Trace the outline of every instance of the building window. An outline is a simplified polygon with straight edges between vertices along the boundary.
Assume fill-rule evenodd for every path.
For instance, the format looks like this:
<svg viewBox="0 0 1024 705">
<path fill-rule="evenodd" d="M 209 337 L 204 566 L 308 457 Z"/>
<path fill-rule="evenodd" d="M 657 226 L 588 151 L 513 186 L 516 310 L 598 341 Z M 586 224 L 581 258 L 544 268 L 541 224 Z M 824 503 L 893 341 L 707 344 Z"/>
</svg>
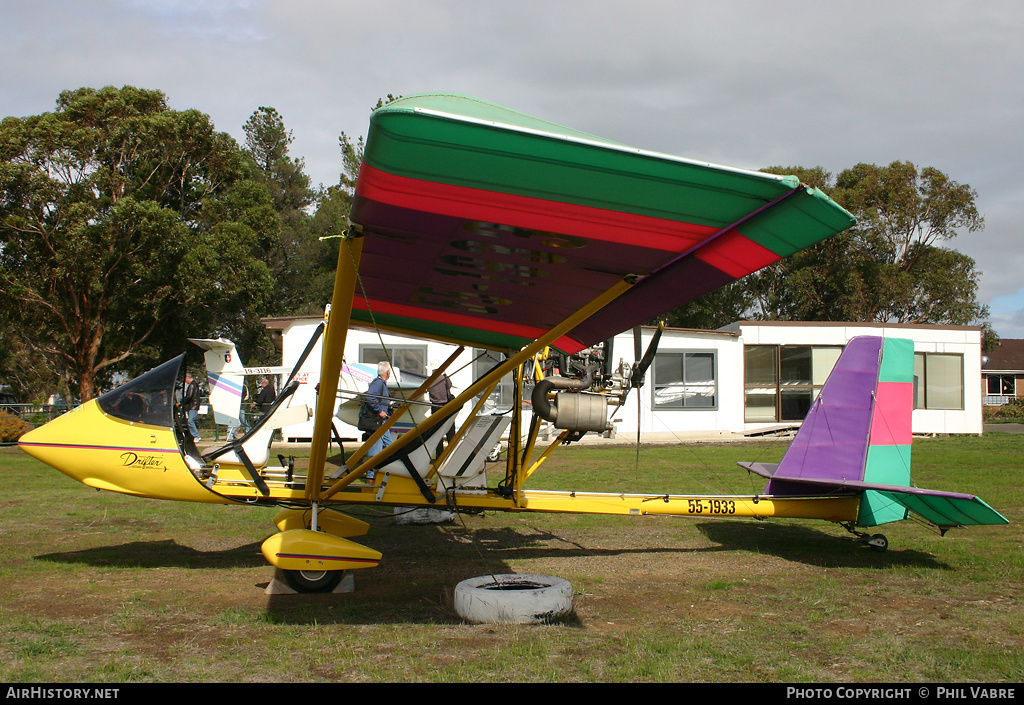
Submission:
<svg viewBox="0 0 1024 705">
<path fill-rule="evenodd" d="M 994 396 L 1004 396 L 1015 397 L 1016 376 L 1012 374 L 1001 375 L 997 374 L 986 375 L 987 385 L 987 395 Z"/>
<path fill-rule="evenodd" d="M 749 423 L 799 421 L 804 418 L 843 350 L 842 346 L 752 345 L 744 349 L 745 375 L 745 421 Z"/>
<path fill-rule="evenodd" d="M 494 411 L 507 411 L 513 407 L 515 398 L 514 389 L 515 389 L 514 374 L 510 372 L 502 378 L 496 386 L 485 404 L 484 414 Z M 474 380 L 478 380 L 489 372 L 500 363 L 505 361 L 506 356 L 500 353 L 484 349 L 474 349 L 473 374 Z M 524 379 L 522 392 L 520 396 L 521 400 L 529 399 L 532 393 L 534 384 L 532 377 L 527 375 Z"/>
<path fill-rule="evenodd" d="M 915 353 L 915 409 L 946 410 L 964 410 L 964 398 L 963 355 L 943 353 Z"/>
<path fill-rule="evenodd" d="M 656 409 L 703 409 L 712 410 L 717 408 L 716 360 L 714 351 L 704 352 L 679 352 L 657 353 L 654 363 L 654 405 Z"/>
<path fill-rule="evenodd" d="M 385 349 L 378 345 L 359 345 L 359 361 L 364 364 L 377 365 L 380 361 L 389 360 L 393 367 L 422 376 L 426 376 L 427 358 L 427 345 L 400 345 L 388 346 L 386 355 Z"/>
</svg>

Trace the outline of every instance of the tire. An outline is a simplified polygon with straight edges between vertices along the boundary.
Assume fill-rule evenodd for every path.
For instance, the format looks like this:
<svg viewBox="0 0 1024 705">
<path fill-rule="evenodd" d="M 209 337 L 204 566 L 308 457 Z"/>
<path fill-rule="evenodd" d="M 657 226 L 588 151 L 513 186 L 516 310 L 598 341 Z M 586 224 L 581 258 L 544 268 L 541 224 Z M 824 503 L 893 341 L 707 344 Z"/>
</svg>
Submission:
<svg viewBox="0 0 1024 705">
<path fill-rule="evenodd" d="M 469 622 L 481 624 L 493 623 L 544 624 L 554 622 L 569 616 L 573 611 L 573 591 L 569 582 L 559 577 L 525 574 L 501 574 L 483 576 L 462 581 L 456 587 L 454 595 L 454 607 L 460 617 Z"/>
<path fill-rule="evenodd" d="M 344 571 L 340 570 L 324 571 L 283 570 L 284 577 L 287 584 L 293 589 L 300 593 L 324 593 L 333 591 L 341 581 Z"/>
</svg>

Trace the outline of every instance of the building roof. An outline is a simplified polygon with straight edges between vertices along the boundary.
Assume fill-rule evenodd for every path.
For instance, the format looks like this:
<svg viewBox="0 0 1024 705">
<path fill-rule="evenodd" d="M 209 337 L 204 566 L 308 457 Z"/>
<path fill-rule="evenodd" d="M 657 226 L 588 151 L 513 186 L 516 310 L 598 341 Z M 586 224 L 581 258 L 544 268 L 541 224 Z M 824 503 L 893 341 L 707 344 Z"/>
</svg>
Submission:
<svg viewBox="0 0 1024 705">
<path fill-rule="evenodd" d="M 998 347 L 987 355 L 988 361 L 983 367 L 985 371 L 1024 371 L 1024 339 L 1001 339 Z"/>
<path fill-rule="evenodd" d="M 911 323 L 875 322 L 858 321 L 854 322 L 836 321 L 790 321 L 768 320 L 742 320 L 724 326 L 719 330 L 731 330 L 741 326 L 788 327 L 841 327 L 896 328 L 934 330 L 957 330 L 980 331 L 982 326 L 972 325 L 921 324 Z"/>
</svg>

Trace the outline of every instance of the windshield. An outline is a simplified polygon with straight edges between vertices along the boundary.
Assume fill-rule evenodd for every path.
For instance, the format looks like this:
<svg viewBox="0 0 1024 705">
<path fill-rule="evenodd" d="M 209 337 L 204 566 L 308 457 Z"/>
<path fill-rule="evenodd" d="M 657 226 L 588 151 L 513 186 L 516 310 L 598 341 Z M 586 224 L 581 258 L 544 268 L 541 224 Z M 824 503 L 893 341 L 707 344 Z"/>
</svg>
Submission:
<svg viewBox="0 0 1024 705">
<path fill-rule="evenodd" d="M 184 358 L 184 354 L 167 362 L 99 397 L 97 401 L 103 410 L 110 415 L 129 421 L 168 427 L 173 427 L 173 395 L 175 382 Z"/>
</svg>

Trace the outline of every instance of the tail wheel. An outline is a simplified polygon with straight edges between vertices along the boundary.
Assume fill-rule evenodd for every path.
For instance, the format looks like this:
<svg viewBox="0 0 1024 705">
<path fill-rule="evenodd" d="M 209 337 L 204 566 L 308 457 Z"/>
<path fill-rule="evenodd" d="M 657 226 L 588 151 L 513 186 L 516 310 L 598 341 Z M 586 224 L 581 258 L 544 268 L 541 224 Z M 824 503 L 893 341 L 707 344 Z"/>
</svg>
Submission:
<svg viewBox="0 0 1024 705">
<path fill-rule="evenodd" d="M 878 552 L 883 552 L 887 550 L 888 546 L 888 541 L 886 536 L 881 534 L 877 534 L 870 537 L 871 538 L 866 541 L 870 548 Z"/>
<path fill-rule="evenodd" d="M 866 545 L 871 549 L 877 552 L 885 552 L 888 547 L 888 540 L 886 536 L 882 534 L 869 535 L 856 530 L 855 525 L 851 522 L 844 522 L 840 525 L 851 533 L 855 535 L 860 543 Z"/>
<path fill-rule="evenodd" d="M 284 577 L 287 584 L 296 591 L 302 593 L 324 593 L 333 591 L 340 582 L 343 576 L 343 570 L 321 571 L 284 570 Z"/>
</svg>

